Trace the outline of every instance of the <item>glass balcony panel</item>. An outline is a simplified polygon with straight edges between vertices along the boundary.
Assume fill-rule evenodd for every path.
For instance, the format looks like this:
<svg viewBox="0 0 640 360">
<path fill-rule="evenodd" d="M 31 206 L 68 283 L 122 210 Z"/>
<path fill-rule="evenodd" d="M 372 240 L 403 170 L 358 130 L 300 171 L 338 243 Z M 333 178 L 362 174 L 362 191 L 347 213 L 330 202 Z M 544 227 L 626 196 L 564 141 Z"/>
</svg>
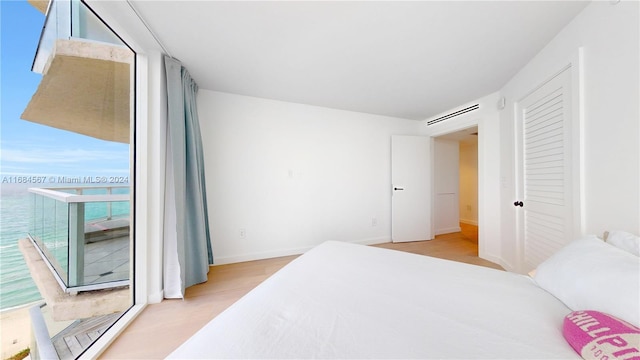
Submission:
<svg viewBox="0 0 640 360">
<path fill-rule="evenodd" d="M 54 199 L 48 198 L 39 194 L 31 194 L 32 199 L 31 203 L 33 207 L 31 211 L 33 216 L 30 222 L 29 233 L 30 237 L 34 240 L 42 252 L 47 258 L 49 263 L 59 277 L 66 280 L 68 268 L 68 215 L 67 204 L 59 202 Z"/>
<path fill-rule="evenodd" d="M 36 242 L 40 238 L 41 230 L 40 231 L 41 226 L 41 222 L 42 216 L 41 217 L 42 207 L 40 204 L 42 201 L 42 197 L 36 194 L 31 193 L 30 196 L 30 211 L 32 216 L 30 220 L 29 232 Z"/>
<path fill-rule="evenodd" d="M 32 67 L 32 71 L 43 74 L 47 63 L 52 53 L 57 39 L 69 39 L 71 36 L 71 4 L 69 0 L 52 0 L 49 8 L 34 61 Z"/>
<path fill-rule="evenodd" d="M 45 21 L 38 48 L 38 52 L 42 52 L 41 56 L 43 60 L 36 59 L 35 63 L 40 64 L 39 68 L 43 68 L 50 53 L 57 39 L 64 39 L 77 38 L 119 45 L 124 45 L 122 41 L 112 32 L 106 28 L 99 18 L 78 0 L 52 0 Z"/>
<path fill-rule="evenodd" d="M 85 6 L 83 6 L 79 0 L 72 0 L 71 4 L 72 32 L 73 37 L 119 45 L 124 45 L 114 33 L 104 26 L 100 19 Z"/>
<path fill-rule="evenodd" d="M 129 202 L 122 201 L 120 202 L 112 202 L 111 205 L 111 213 L 113 218 L 115 219 L 119 218 L 128 217 L 130 212 L 130 206 Z"/>
<path fill-rule="evenodd" d="M 68 289 L 72 289 L 96 285 L 100 288 L 126 285 L 129 279 L 130 239 L 130 211 L 129 188 L 125 187 L 29 189 L 32 193 L 33 215 L 29 234 L 44 255 L 45 259 L 51 266 Z"/>
<path fill-rule="evenodd" d="M 55 200 L 56 211 L 55 209 L 55 227 L 53 240 L 55 249 L 55 254 L 54 256 L 57 261 L 58 266 L 57 270 L 60 276 L 64 278 L 68 275 L 68 233 L 69 235 L 68 209 L 67 204 Z"/>
<path fill-rule="evenodd" d="M 43 205 L 43 216 L 42 239 L 44 246 L 50 251 L 53 256 L 51 260 L 51 264 L 61 277 L 65 277 L 67 272 L 67 261 L 65 241 L 60 242 L 57 238 L 57 216 L 56 212 L 57 208 L 56 199 L 44 198 Z"/>
<path fill-rule="evenodd" d="M 86 217 L 85 234 L 86 243 L 84 250 L 85 267 L 84 272 L 84 285 L 88 285 L 127 280 L 129 276 L 129 259 L 130 255 L 129 248 L 129 224 L 129 201 L 109 202 L 101 203 L 100 211 Z M 97 203 L 87 203 L 87 209 L 91 205 L 95 212 Z"/>
<path fill-rule="evenodd" d="M 68 40 L 74 38 L 123 46 L 124 45 L 120 39 L 107 28 L 104 25 L 97 16 L 90 11 L 78 0 L 52 0 L 47 15 L 34 61 L 32 67 L 32 71 L 43 74 L 53 52 L 57 40 L 60 39 Z"/>
</svg>

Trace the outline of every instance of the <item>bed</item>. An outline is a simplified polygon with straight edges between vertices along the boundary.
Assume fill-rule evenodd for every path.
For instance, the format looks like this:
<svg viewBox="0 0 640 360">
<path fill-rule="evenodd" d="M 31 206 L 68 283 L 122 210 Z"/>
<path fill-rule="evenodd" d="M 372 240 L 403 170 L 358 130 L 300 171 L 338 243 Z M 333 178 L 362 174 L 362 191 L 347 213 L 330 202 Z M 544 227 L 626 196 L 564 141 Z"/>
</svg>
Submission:
<svg viewBox="0 0 640 360">
<path fill-rule="evenodd" d="M 168 358 L 181 359 L 210 358 L 269 358 L 273 359 L 302 358 L 380 358 L 531 359 L 572 359 L 581 357 L 562 336 L 563 319 L 574 310 L 540 285 L 551 270 L 539 267 L 540 279 L 478 266 L 380 248 L 330 241 L 318 246 L 291 262 L 211 321 L 173 352 Z M 631 281 L 640 277 L 640 261 L 631 262 Z M 612 294 L 632 297 L 626 304 L 639 304 L 638 295 L 633 299 L 633 288 L 628 294 Z M 549 282 L 556 286 L 557 274 L 552 274 Z M 616 248 L 630 259 L 640 259 Z M 614 247 L 598 240 L 603 246 Z M 631 313 L 640 311 L 632 307 Z"/>
</svg>

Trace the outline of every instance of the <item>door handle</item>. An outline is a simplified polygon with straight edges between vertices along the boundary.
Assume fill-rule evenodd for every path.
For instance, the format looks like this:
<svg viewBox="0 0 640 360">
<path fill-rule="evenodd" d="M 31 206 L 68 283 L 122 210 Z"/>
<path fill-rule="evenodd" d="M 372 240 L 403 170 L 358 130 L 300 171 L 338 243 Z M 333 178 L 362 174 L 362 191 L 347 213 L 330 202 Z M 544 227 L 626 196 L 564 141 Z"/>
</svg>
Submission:
<svg viewBox="0 0 640 360">
<path fill-rule="evenodd" d="M 524 205 L 522 201 L 516 201 L 515 203 L 514 201 L 514 206 L 524 207 L 522 206 Z"/>
<path fill-rule="evenodd" d="M 403 188 L 394 187 L 394 191 L 401 191 L 405 189 Z"/>
</svg>

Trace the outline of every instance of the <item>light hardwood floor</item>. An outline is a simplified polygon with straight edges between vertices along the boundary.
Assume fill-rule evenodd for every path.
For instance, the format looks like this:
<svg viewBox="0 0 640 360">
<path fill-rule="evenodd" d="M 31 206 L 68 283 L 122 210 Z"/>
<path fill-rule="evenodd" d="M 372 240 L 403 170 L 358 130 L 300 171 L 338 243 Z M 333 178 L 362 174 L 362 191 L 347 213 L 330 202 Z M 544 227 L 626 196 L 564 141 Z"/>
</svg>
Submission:
<svg viewBox="0 0 640 360">
<path fill-rule="evenodd" d="M 184 300 L 166 300 L 159 304 L 148 305 L 144 310 L 101 356 L 102 359 L 155 359 L 164 358 L 209 321 L 233 303 L 297 256 L 286 257 L 217 266 L 212 267 L 208 277 L 208 282 L 188 288 Z M 461 224 L 462 232 L 437 236 L 434 240 L 395 244 L 389 243 L 374 246 L 426 255 L 500 269 L 501 267 L 488 261 L 478 258 L 478 242 L 477 227 L 469 225 Z"/>
</svg>

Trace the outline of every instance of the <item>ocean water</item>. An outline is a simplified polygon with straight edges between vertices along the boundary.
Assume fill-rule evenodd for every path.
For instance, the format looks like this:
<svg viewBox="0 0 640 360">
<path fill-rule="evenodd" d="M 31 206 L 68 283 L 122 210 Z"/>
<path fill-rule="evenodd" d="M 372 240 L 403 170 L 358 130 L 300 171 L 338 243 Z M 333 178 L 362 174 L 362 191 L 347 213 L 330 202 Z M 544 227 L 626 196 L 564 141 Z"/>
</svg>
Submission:
<svg viewBox="0 0 640 360">
<path fill-rule="evenodd" d="M 18 240 L 27 237 L 29 227 L 30 213 L 29 194 L 26 187 L 18 184 L 2 184 L 0 190 L 0 310 L 22 305 L 41 299 L 41 295 L 31 277 L 23 257 L 17 246 Z"/>
<path fill-rule="evenodd" d="M 30 223 L 33 217 L 33 195 L 28 192 L 28 186 L 20 184 L 0 184 L 0 310 L 19 306 L 39 300 L 41 296 L 31 276 L 22 254 L 18 248 L 18 240 L 26 238 L 29 231 Z M 86 221 L 103 218 L 106 216 L 106 205 L 102 203 L 87 203 L 85 217 Z M 113 216 L 129 214 L 129 202 L 118 202 L 112 204 L 112 212 Z M 55 237 L 52 230 L 48 235 L 46 229 L 43 238 Z M 114 193 L 128 193 L 128 188 L 115 190 Z M 100 193 L 100 189 L 91 191 L 85 191 L 85 194 Z"/>
</svg>

